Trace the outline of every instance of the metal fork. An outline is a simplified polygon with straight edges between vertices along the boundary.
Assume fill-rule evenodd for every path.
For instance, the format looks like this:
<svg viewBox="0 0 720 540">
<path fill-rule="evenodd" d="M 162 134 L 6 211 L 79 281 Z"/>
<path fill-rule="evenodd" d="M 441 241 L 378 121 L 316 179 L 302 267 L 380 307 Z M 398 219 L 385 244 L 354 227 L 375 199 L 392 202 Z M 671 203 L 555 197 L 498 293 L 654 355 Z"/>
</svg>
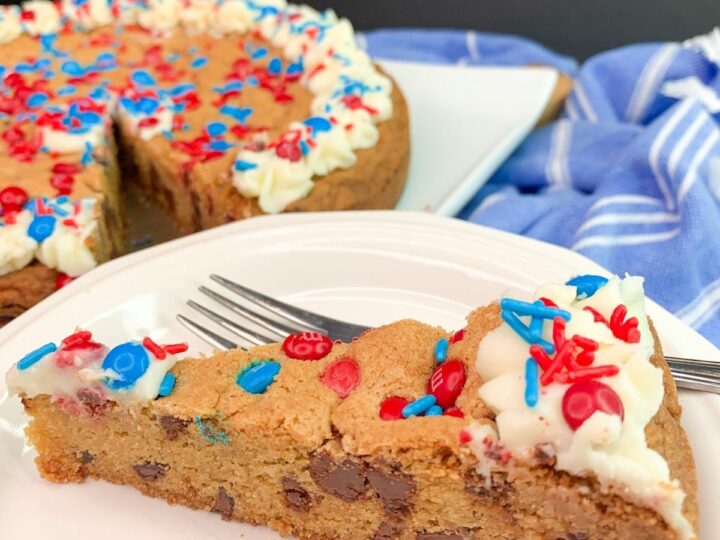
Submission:
<svg viewBox="0 0 720 540">
<path fill-rule="evenodd" d="M 199 287 L 200 292 L 228 309 L 240 318 L 243 324 L 234 321 L 192 300 L 188 300 L 187 304 L 192 308 L 240 338 L 239 344 L 180 314 L 177 315 L 178 321 L 201 339 L 222 350 L 266 344 L 281 340 L 291 333 L 305 331 L 317 331 L 325 334 L 334 340 L 350 341 L 371 328 L 365 326 L 352 324 L 298 308 L 253 290 L 216 274 L 211 274 L 210 279 L 241 298 L 257 306 L 261 310 L 255 310 L 204 286 Z M 665 356 L 678 387 L 716 393 L 720 394 L 720 362 Z M 243 325 L 249 323 L 261 329 L 255 330 Z"/>
</svg>

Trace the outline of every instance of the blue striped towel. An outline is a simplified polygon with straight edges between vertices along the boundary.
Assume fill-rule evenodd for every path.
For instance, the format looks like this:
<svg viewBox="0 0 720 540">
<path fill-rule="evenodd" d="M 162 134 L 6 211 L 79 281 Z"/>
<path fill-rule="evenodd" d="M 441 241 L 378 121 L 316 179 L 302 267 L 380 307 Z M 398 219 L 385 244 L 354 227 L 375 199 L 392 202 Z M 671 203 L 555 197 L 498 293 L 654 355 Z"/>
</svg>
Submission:
<svg viewBox="0 0 720 540">
<path fill-rule="evenodd" d="M 554 243 L 586 255 L 616 273 L 644 274 L 648 295 L 720 346 L 720 28 L 711 33 L 682 43 L 637 44 L 606 52 L 589 59 L 578 71 L 572 61 L 521 38 L 459 31 L 384 30 L 364 35 L 368 50 L 377 57 L 451 63 L 517 65 L 537 62 L 552 65 L 575 76 L 574 89 L 559 121 L 533 132 L 459 215 L 471 221 Z"/>
</svg>

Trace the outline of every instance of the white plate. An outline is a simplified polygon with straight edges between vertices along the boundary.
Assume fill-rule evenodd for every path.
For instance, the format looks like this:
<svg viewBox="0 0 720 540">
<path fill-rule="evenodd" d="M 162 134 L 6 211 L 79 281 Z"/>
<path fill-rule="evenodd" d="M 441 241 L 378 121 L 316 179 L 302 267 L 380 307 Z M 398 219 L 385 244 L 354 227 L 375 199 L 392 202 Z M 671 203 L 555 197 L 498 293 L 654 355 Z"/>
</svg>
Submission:
<svg viewBox="0 0 720 540">
<path fill-rule="evenodd" d="M 464 67 L 390 61 L 380 61 L 381 65 L 396 79 L 407 99 L 410 111 L 411 137 L 411 159 L 407 185 L 397 207 L 402 210 L 425 211 L 447 216 L 456 215 L 533 128 L 547 104 L 557 80 L 557 71 L 544 67 Z"/>
<path fill-rule="evenodd" d="M 186 297 L 201 299 L 195 288 L 213 271 L 288 301 L 340 318 L 371 325 L 412 317 L 451 329 L 461 327 L 466 311 L 497 298 L 505 290 L 529 292 L 543 282 L 565 280 L 571 273 L 603 271 L 598 266 L 579 255 L 554 246 L 458 221 L 429 215 L 391 212 L 291 215 L 257 218 L 200 233 L 115 260 L 90 272 L 0 330 L 0 373 L 4 373 L 18 357 L 40 344 L 63 337 L 80 324 L 96 332 L 100 340 L 113 343 L 150 334 L 159 341 L 189 340 L 193 351 L 208 351 L 208 346 L 187 334 L 175 321 L 177 311 L 196 317 L 184 304 Z M 265 529 L 223 522 L 217 515 L 173 506 L 143 496 L 131 489 L 98 482 L 58 486 L 39 479 L 33 463 L 34 452 L 25 446 L 22 428 L 25 421 L 18 399 L 8 398 L 3 379 L 0 383 L 0 538 L 14 540 L 19 538 L 73 540 L 97 538 L 126 540 L 129 530 L 134 537 L 164 540 L 211 538 L 261 540 L 277 537 Z M 720 448 L 720 396 L 683 391 L 684 419 L 698 462 L 703 538 L 720 538 L 720 472 L 716 456 Z M 651 301 L 648 310 L 656 323 L 667 352 L 720 360 L 720 351 Z"/>
</svg>

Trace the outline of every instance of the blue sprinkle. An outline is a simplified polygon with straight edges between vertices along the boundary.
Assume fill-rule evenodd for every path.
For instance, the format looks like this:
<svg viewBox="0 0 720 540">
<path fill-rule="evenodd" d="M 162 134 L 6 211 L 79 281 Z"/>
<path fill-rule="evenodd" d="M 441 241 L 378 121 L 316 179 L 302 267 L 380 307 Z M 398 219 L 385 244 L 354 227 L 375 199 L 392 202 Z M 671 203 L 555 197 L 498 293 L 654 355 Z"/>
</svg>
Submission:
<svg viewBox="0 0 720 540">
<path fill-rule="evenodd" d="M 191 68 L 194 69 L 200 69 L 204 67 L 208 64 L 208 58 L 203 56 L 202 56 L 194 58 L 191 62 Z"/>
<path fill-rule="evenodd" d="M 306 142 L 307 141 L 301 140 L 300 139 L 299 144 L 302 155 L 305 156 L 309 153 L 309 147 Z"/>
<path fill-rule="evenodd" d="M 161 132 L 163 136 L 164 136 L 169 140 L 173 140 L 174 137 L 171 131 L 167 130 L 162 130 Z"/>
<path fill-rule="evenodd" d="M 213 427 L 213 426 L 203 423 L 201 416 L 195 416 L 194 420 L 199 433 L 206 440 L 214 444 L 220 443 L 225 444 L 229 444 L 229 438 L 226 433 Z"/>
<path fill-rule="evenodd" d="M 41 216 L 36 216 L 30 224 L 28 228 L 28 235 L 37 242 L 41 243 L 53 234 L 56 223 L 56 218 L 49 215 L 43 215 Z"/>
<path fill-rule="evenodd" d="M 578 299 L 588 298 L 594 295 L 597 290 L 607 284 L 608 280 L 607 278 L 600 276 L 599 275 L 587 275 L 583 275 L 577 276 L 569 280 L 565 285 L 575 286 L 577 291 L 576 295 Z"/>
<path fill-rule="evenodd" d="M 207 132 L 211 137 L 220 136 L 227 131 L 227 126 L 222 122 L 211 122 L 206 125 Z"/>
<path fill-rule="evenodd" d="M 125 109 L 129 112 L 132 113 L 136 113 L 137 111 L 135 103 L 133 100 L 127 97 L 121 97 L 119 101 L 120 106 Z"/>
<path fill-rule="evenodd" d="M 254 163 L 242 160 L 237 160 L 234 165 L 234 169 L 239 172 L 244 172 L 250 170 L 255 169 L 259 166 Z"/>
<path fill-rule="evenodd" d="M 85 142 L 85 150 L 81 157 L 81 163 L 83 166 L 87 166 L 91 163 L 93 159 L 92 154 L 93 148 L 90 142 Z"/>
<path fill-rule="evenodd" d="M 154 86 L 156 83 L 155 79 L 148 72 L 144 70 L 135 70 L 131 75 L 132 82 L 140 86 Z"/>
<path fill-rule="evenodd" d="M 195 55 L 197 52 L 197 47 L 195 46 L 191 46 L 188 50 L 190 54 L 191 55 Z"/>
<path fill-rule="evenodd" d="M 141 344 L 134 342 L 127 342 L 114 347 L 107 355 L 102 364 L 103 369 L 111 370 L 119 377 L 114 379 L 106 378 L 103 383 L 113 390 L 118 390 L 132 387 L 146 372 L 150 364 L 149 357 L 146 350 Z"/>
<path fill-rule="evenodd" d="M 109 100 L 110 96 L 109 92 L 102 87 L 95 87 L 90 94 L 90 97 L 95 100 Z"/>
<path fill-rule="evenodd" d="M 89 112 L 84 112 L 77 115 L 76 114 L 76 118 L 79 118 L 82 124 L 91 125 L 96 125 L 102 123 L 102 117 L 98 113 L 91 111 L 87 111 Z"/>
<path fill-rule="evenodd" d="M 236 146 L 235 144 L 229 143 L 223 140 L 216 140 L 211 142 L 210 142 L 208 146 L 210 150 L 224 152 Z"/>
<path fill-rule="evenodd" d="M 65 195 L 63 195 L 61 196 L 56 198 L 56 203 L 59 204 L 65 204 L 69 202 L 70 202 L 70 200 L 69 196 Z"/>
<path fill-rule="evenodd" d="M 434 405 L 428 409 L 425 413 L 425 416 L 439 416 L 443 414 L 443 411 L 441 407 L 437 405 Z"/>
<path fill-rule="evenodd" d="M 33 65 L 26 63 L 18 63 L 15 67 L 15 71 L 19 73 L 30 73 L 35 71 L 35 67 Z"/>
<path fill-rule="evenodd" d="M 270 73 L 274 75 L 279 75 L 282 71 L 282 59 L 275 57 L 269 62 L 267 70 Z"/>
<path fill-rule="evenodd" d="M 415 416 L 425 412 L 437 403 L 435 396 L 428 394 L 419 398 L 407 405 L 402 410 L 402 414 L 404 418 Z"/>
<path fill-rule="evenodd" d="M 259 82 L 256 76 L 253 75 L 246 77 L 245 81 L 247 85 L 253 87 L 257 87 L 259 86 Z"/>
<path fill-rule="evenodd" d="M 318 116 L 314 116 L 307 119 L 302 123 L 311 128 L 313 132 L 313 135 L 318 132 L 326 132 L 332 130 L 332 123 L 327 119 L 323 117 Z"/>
<path fill-rule="evenodd" d="M 159 101 L 154 98 L 144 96 L 140 98 L 136 104 L 136 110 L 146 115 L 151 115 L 157 110 L 160 105 Z"/>
<path fill-rule="evenodd" d="M 252 113 L 253 109 L 249 107 L 245 108 L 225 104 L 219 109 L 219 113 L 230 116 L 240 123 L 245 123 L 247 119 Z"/>
<path fill-rule="evenodd" d="M 67 217 L 71 214 L 56 203 L 58 202 L 54 203 L 50 203 L 48 206 L 53 210 L 55 214 L 61 217 Z"/>
<path fill-rule="evenodd" d="M 70 95 L 74 94 L 77 90 L 78 89 L 74 86 L 67 85 L 62 87 L 57 90 L 57 95 L 61 96 Z"/>
<path fill-rule="evenodd" d="M 439 363 L 446 361 L 449 344 L 447 338 L 440 338 L 435 345 L 434 354 L 435 360 Z"/>
<path fill-rule="evenodd" d="M 68 75 L 72 77 L 78 77 L 84 75 L 85 71 L 77 61 L 69 60 L 64 62 L 61 66 L 61 70 Z"/>
<path fill-rule="evenodd" d="M 174 104 L 171 107 L 174 113 L 180 114 L 184 112 L 187 106 L 187 103 L 183 102 L 172 103 Z"/>
<path fill-rule="evenodd" d="M 176 61 L 180 58 L 180 54 L 178 53 L 172 53 L 168 55 L 166 59 L 168 63 L 169 62 L 172 63 Z"/>
<path fill-rule="evenodd" d="M 289 65 L 286 71 L 286 75 L 292 75 L 301 74 L 304 70 L 302 60 L 300 60 L 296 62 Z"/>
<path fill-rule="evenodd" d="M 274 381 L 281 367 L 278 362 L 271 360 L 264 360 L 260 361 L 253 361 L 239 373 L 236 379 L 236 383 L 247 392 L 253 394 L 262 394 Z"/>
<path fill-rule="evenodd" d="M 529 328 L 511 311 L 503 310 L 501 312 L 501 317 L 505 323 L 509 325 L 520 337 L 528 343 L 533 344 L 538 343 L 549 354 L 554 354 L 554 346 L 543 339 L 539 339 L 532 335 Z"/>
<path fill-rule="evenodd" d="M 267 55 L 267 49 L 264 47 L 260 47 L 254 52 L 250 55 L 250 58 L 254 60 L 260 60 L 266 57 Z"/>
<path fill-rule="evenodd" d="M 42 92 L 38 92 L 29 96 L 25 104 L 29 107 L 34 108 L 42 106 L 46 102 L 47 102 L 49 98 L 47 94 Z"/>
<path fill-rule="evenodd" d="M 35 63 L 35 68 L 38 70 L 43 70 L 48 68 L 51 66 L 51 62 L 49 59 L 45 58 L 40 58 L 42 59 L 38 59 Z"/>
<path fill-rule="evenodd" d="M 545 319 L 538 317 L 532 317 L 529 327 L 530 334 L 537 340 L 541 339 L 544 322 Z M 535 305 L 545 305 L 539 300 L 535 302 Z"/>
<path fill-rule="evenodd" d="M 541 303 L 540 305 L 521 301 L 509 298 L 503 298 L 500 302 L 501 309 L 511 311 L 520 316 L 525 316 L 538 317 L 548 319 L 552 319 L 559 316 L 566 321 L 570 320 L 571 316 L 569 312 L 556 308 L 548 307 Z"/>
<path fill-rule="evenodd" d="M 538 363 L 532 358 L 528 358 L 526 362 L 525 371 L 525 402 L 530 407 L 536 407 L 539 398 L 538 373 Z"/>
<path fill-rule="evenodd" d="M 100 65 L 108 65 L 115 64 L 117 61 L 115 54 L 111 52 L 103 52 L 98 55 L 96 59 L 96 63 Z"/>
<path fill-rule="evenodd" d="M 165 375 L 161 383 L 158 391 L 158 395 L 162 397 L 168 396 L 172 391 L 174 387 L 176 379 L 173 373 L 168 372 Z"/>
<path fill-rule="evenodd" d="M 193 91 L 197 88 L 193 83 L 183 83 L 177 85 L 170 89 L 168 93 L 173 97 L 177 97 Z"/>
<path fill-rule="evenodd" d="M 214 86 L 213 89 L 214 92 L 222 94 L 236 90 L 241 90 L 243 87 L 243 83 L 239 81 L 232 81 L 222 86 Z"/>
<path fill-rule="evenodd" d="M 44 345 L 24 356 L 17 364 L 17 369 L 20 371 L 27 369 L 48 355 L 56 351 L 58 347 L 53 343 L 48 343 Z"/>
<path fill-rule="evenodd" d="M 46 34 L 40 36 L 39 40 L 44 53 L 53 53 L 55 50 L 55 42 L 57 38 L 57 34 Z"/>
</svg>

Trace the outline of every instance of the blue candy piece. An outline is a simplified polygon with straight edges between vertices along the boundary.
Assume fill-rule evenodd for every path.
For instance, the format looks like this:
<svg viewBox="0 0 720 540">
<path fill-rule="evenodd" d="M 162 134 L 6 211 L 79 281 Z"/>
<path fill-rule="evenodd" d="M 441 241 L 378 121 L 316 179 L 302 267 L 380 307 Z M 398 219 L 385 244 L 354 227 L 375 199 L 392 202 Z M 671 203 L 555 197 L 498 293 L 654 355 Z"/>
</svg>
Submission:
<svg viewBox="0 0 720 540">
<path fill-rule="evenodd" d="M 425 416 L 440 416 L 444 413 L 441 407 L 437 405 L 434 405 L 431 407 L 425 412 Z"/>
<path fill-rule="evenodd" d="M 145 96 L 140 98 L 135 105 L 136 110 L 146 115 L 152 115 L 158 108 L 160 104 L 157 99 Z"/>
<path fill-rule="evenodd" d="M 27 106 L 33 108 L 42 106 L 46 102 L 47 102 L 49 98 L 47 94 L 42 92 L 38 92 L 29 96 L 26 102 Z"/>
<path fill-rule="evenodd" d="M 30 224 L 28 228 L 28 235 L 36 241 L 36 242 L 41 243 L 53 234 L 56 224 L 56 218 L 50 215 L 43 215 L 39 216 L 36 216 Z"/>
<path fill-rule="evenodd" d="M 445 362 L 447 355 L 449 344 L 447 338 L 442 338 L 437 341 L 435 346 L 434 353 L 435 360 L 439 363 Z"/>
<path fill-rule="evenodd" d="M 274 75 L 279 75 L 282 71 L 282 59 L 275 57 L 269 63 L 267 68 L 268 72 Z"/>
<path fill-rule="evenodd" d="M 192 69 L 200 69 L 204 67 L 208 64 L 208 58 L 206 57 L 200 56 L 202 57 L 197 57 L 192 60 L 190 65 Z"/>
<path fill-rule="evenodd" d="M 108 91 L 101 87 L 95 87 L 90 94 L 90 97 L 95 100 L 107 100 L 111 97 Z"/>
<path fill-rule="evenodd" d="M 234 165 L 234 169 L 239 172 L 244 172 L 250 170 L 255 169 L 259 166 L 254 163 L 242 160 L 237 160 Z"/>
<path fill-rule="evenodd" d="M 210 150 L 224 152 L 236 146 L 236 145 L 223 140 L 215 140 L 210 142 L 208 146 Z"/>
<path fill-rule="evenodd" d="M 298 61 L 289 65 L 286 70 L 286 75 L 292 75 L 301 74 L 303 71 L 303 65 L 301 60 Z"/>
<path fill-rule="evenodd" d="M 259 60 L 263 58 L 268 55 L 268 50 L 265 48 L 261 47 L 254 51 L 251 55 L 251 59 L 254 60 Z"/>
<path fill-rule="evenodd" d="M 601 276 L 588 274 L 575 277 L 566 282 L 566 285 L 577 287 L 576 298 L 581 299 L 588 298 L 594 295 L 597 290 L 607 284 L 608 280 L 607 278 Z"/>
<path fill-rule="evenodd" d="M 421 414 L 425 412 L 436 404 L 436 397 L 430 394 L 428 394 L 419 398 L 407 405 L 402 410 L 402 414 L 404 418 L 407 418 Z"/>
<path fill-rule="evenodd" d="M 228 105 L 223 105 L 219 110 L 220 113 L 229 116 L 233 118 L 238 122 L 244 124 L 249 116 L 253 113 L 253 109 L 249 107 L 245 108 L 236 106 Z"/>
<path fill-rule="evenodd" d="M 553 319 L 558 316 L 563 318 L 565 321 L 569 321 L 571 317 L 570 313 L 561 309 L 545 306 L 542 302 L 538 303 L 530 303 L 508 298 L 504 298 L 499 301 L 501 309 L 513 312 L 517 315 L 524 316 L 538 317 L 548 319 Z"/>
<path fill-rule="evenodd" d="M 150 364 L 149 357 L 147 351 L 141 344 L 134 342 L 128 342 L 117 346 L 112 349 L 105 358 L 102 364 L 102 368 L 111 370 L 119 377 L 114 379 L 108 378 L 104 380 L 104 384 L 113 390 L 118 390 L 132 387 L 146 372 Z"/>
<path fill-rule="evenodd" d="M 222 122 L 211 122 L 206 125 L 207 132 L 211 137 L 220 136 L 227 131 L 227 126 Z"/>
<path fill-rule="evenodd" d="M 17 362 L 17 369 L 20 371 L 27 369 L 48 355 L 56 351 L 58 347 L 53 343 L 48 343 L 29 353 Z"/>
<path fill-rule="evenodd" d="M 81 65 L 77 61 L 73 60 L 69 60 L 64 62 L 61 66 L 61 70 L 68 75 L 72 77 L 78 77 L 84 75 L 85 71 Z"/>
<path fill-rule="evenodd" d="M 278 362 L 271 360 L 253 361 L 252 363 L 239 373 L 236 379 L 236 383 L 247 392 L 253 394 L 262 394 L 273 382 L 279 372 L 281 367 Z"/>
<path fill-rule="evenodd" d="M 121 97 L 119 100 L 119 105 L 130 113 L 136 113 L 137 111 L 135 102 L 131 99 L 127 97 Z"/>
<path fill-rule="evenodd" d="M 168 372 L 165 375 L 161 383 L 157 394 L 161 397 L 166 397 L 171 393 L 174 388 L 175 383 L 176 379 L 173 373 Z"/>
<path fill-rule="evenodd" d="M 532 358 L 528 358 L 526 362 L 525 371 L 525 402 L 530 407 L 536 407 L 539 397 L 539 371 L 537 362 Z"/>
<path fill-rule="evenodd" d="M 102 123 L 102 117 L 96 112 L 89 111 L 87 112 L 76 114 L 76 118 L 78 118 L 82 124 L 89 125 L 97 125 Z"/>
<path fill-rule="evenodd" d="M 156 84 L 155 80 L 150 73 L 144 70 L 135 70 L 131 75 L 131 81 L 135 84 L 142 86 L 153 86 Z"/>
<path fill-rule="evenodd" d="M 314 116 L 307 119 L 303 122 L 304 125 L 309 126 L 312 130 L 314 134 L 320 132 L 326 132 L 332 130 L 332 123 L 327 119 L 323 117 L 318 116 Z"/>
</svg>

